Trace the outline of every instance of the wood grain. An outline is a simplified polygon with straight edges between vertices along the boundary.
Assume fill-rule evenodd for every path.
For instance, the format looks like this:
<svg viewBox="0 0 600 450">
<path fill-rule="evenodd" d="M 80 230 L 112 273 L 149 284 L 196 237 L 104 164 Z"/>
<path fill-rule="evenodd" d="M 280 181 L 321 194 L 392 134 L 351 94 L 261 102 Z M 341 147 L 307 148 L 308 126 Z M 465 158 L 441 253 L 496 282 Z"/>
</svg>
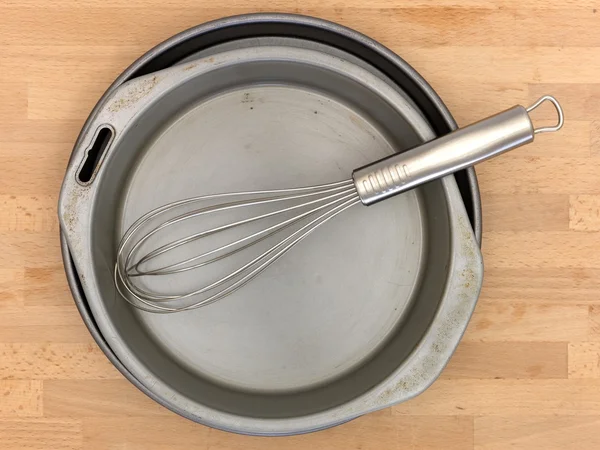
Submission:
<svg viewBox="0 0 600 450">
<path fill-rule="evenodd" d="M 547 342 L 586 341 L 590 335 L 589 312 L 588 307 L 583 305 L 541 304 L 530 304 L 526 302 L 497 302 L 493 303 L 481 302 L 476 309 L 463 340 L 470 341 L 542 341 Z"/>
<path fill-rule="evenodd" d="M 0 440 L 3 450 L 78 450 L 83 448 L 83 443 L 82 424 L 80 420 L 35 418 L 35 419 L 20 420 L 12 419 L 0 419 Z"/>
<path fill-rule="evenodd" d="M 24 280 L 24 276 L 23 269 L 19 267 L 15 268 L 6 268 L 2 267 L 0 270 L 0 308 L 7 307 L 23 307 L 23 295 L 22 295 Z"/>
<path fill-rule="evenodd" d="M 66 279 L 64 267 L 61 265 L 46 267 L 27 267 L 23 275 L 25 284 L 25 288 L 23 292 L 23 300 L 25 305 L 30 306 L 63 306 L 70 307 L 69 290 L 68 284 L 65 283 Z"/>
<path fill-rule="evenodd" d="M 600 178 L 593 179 L 592 175 L 600 169 L 600 158 L 590 158 L 586 159 L 569 157 L 540 157 L 526 156 L 518 150 L 514 153 L 507 154 L 483 164 L 478 172 L 481 180 L 481 188 L 484 193 L 493 192 L 508 194 L 571 194 L 575 192 L 579 194 L 600 194 Z"/>
<path fill-rule="evenodd" d="M 32 144 L 44 145 L 53 144 L 66 144 L 64 148 L 72 147 L 81 128 L 84 119 L 67 121 L 49 120 L 33 120 L 27 119 L 19 120 L 12 118 L 0 123 L 0 153 L 5 157 L 18 155 L 20 149 L 36 148 Z M 51 145 L 47 148 L 41 147 L 44 151 L 41 155 L 45 153 L 50 154 L 52 158 L 48 162 L 55 164 L 63 158 L 68 156 L 68 152 L 63 154 L 64 150 L 53 150 Z M 21 168 L 18 161 L 13 159 L 9 166 L 5 160 L 0 167 L 10 167 L 14 170 Z M 34 156 L 28 157 L 34 162 Z M 10 174 L 3 171 L 3 176 Z M 62 169 L 66 168 L 63 163 Z"/>
<path fill-rule="evenodd" d="M 0 111 L 0 120 L 20 119 L 19 118 L 23 119 L 27 118 L 28 106 L 28 91 L 26 82 L 2 82 L 0 85 L 0 102 L 4 104 L 4 106 Z"/>
<path fill-rule="evenodd" d="M 53 231 L 57 232 L 59 230 L 58 219 L 56 213 L 56 205 L 58 201 L 57 196 L 28 196 L 0 195 L 0 228 L 10 231 Z"/>
<path fill-rule="evenodd" d="M 568 374 L 569 378 L 600 378 L 600 342 L 582 342 L 580 343 L 571 343 L 568 347 Z"/>
<path fill-rule="evenodd" d="M 63 307 L 41 306 L 20 306 L 15 304 L 0 308 L 0 342 L 7 343 L 85 343 L 94 342 L 82 321 L 75 306 L 71 301 L 71 305 Z M 25 289 L 22 285 L 19 289 Z"/>
<path fill-rule="evenodd" d="M 121 377 L 115 380 L 68 380 L 62 379 L 44 381 L 43 399 L 44 405 L 44 415 L 48 417 L 76 417 L 113 416 L 117 415 L 130 416 L 162 416 L 172 414 L 136 389 L 132 389 L 130 383 Z"/>
<path fill-rule="evenodd" d="M 571 230 L 588 231 L 600 231 L 600 196 L 592 195 L 572 195 L 569 199 L 569 226 Z"/>
<path fill-rule="evenodd" d="M 0 195 L 17 196 L 56 196 L 61 184 L 61 177 L 63 177 L 69 153 L 72 148 L 72 143 L 24 142 L 4 142 L 0 141 L 0 167 L 12 170 L 4 170 L 0 179 Z M 51 239 L 50 244 L 56 241 Z M 5 233 L 4 228 L 0 233 Z M 41 135 L 40 140 L 45 139 Z"/>
<path fill-rule="evenodd" d="M 196 448 L 215 450 L 292 449 L 318 448 L 327 450 L 416 449 L 480 450 L 599 449 L 600 390 L 600 6 L 597 0 L 272 0 L 204 0 L 55 0 L 4 0 L 0 2 L 0 247 L 0 449 L 174 450 Z M 314 434 L 275 439 L 239 436 L 203 427 L 171 413 L 143 395 L 118 373 L 94 342 L 75 308 L 64 276 L 58 238 L 57 199 L 67 161 L 82 124 L 101 93 L 136 58 L 171 35 L 208 20 L 232 14 L 272 10 L 313 15 L 347 25 L 382 42 L 416 68 L 437 91 L 461 126 L 518 103 L 525 105 L 547 92 L 556 95 L 564 106 L 567 121 L 561 133 L 537 138 L 535 143 L 477 167 L 483 202 L 485 281 L 474 316 L 457 351 L 439 379 L 425 393 L 408 402 Z M 553 112 L 547 108 L 537 111 L 534 120 L 542 124 L 554 120 Z"/>
<path fill-rule="evenodd" d="M 6 380 L 0 379 L 0 417 L 25 417 L 30 416 L 37 417 L 42 415 L 42 385 L 41 381 L 35 380 Z"/>
<path fill-rule="evenodd" d="M 358 419 L 338 427 L 313 434 L 283 438 L 272 438 L 239 436 L 212 429 L 198 427 L 188 422 L 169 416 L 153 422 L 152 427 L 147 419 L 138 417 L 121 419 L 100 417 L 84 419 L 84 440 L 88 449 L 118 448 L 122 444 L 129 450 L 157 450 L 166 448 L 176 450 L 185 450 L 198 447 L 213 449 L 244 450 L 277 450 L 281 449 L 298 450 L 312 447 L 327 450 L 343 449 L 364 450 L 395 449 L 438 449 L 440 442 L 444 442 L 444 449 L 460 450 L 473 447 L 473 421 L 471 417 L 443 416 L 416 416 L 399 419 L 390 415 L 373 414 Z M 433 420 L 436 424 L 435 430 L 430 426 Z"/>
<path fill-rule="evenodd" d="M 19 379 L 23 380 L 34 379 L 40 380 L 47 379 L 57 379 L 61 380 L 70 379 L 109 379 L 113 378 L 120 379 L 120 375 L 96 345 L 90 343 L 86 344 L 68 343 L 9 343 L 0 345 L 0 379 Z"/>
<path fill-rule="evenodd" d="M 580 9 L 592 12 L 596 4 L 594 0 L 534 0 L 524 3 L 519 0 L 415 0 L 410 2 L 394 0 L 371 0 L 367 3 L 360 0 L 348 0 L 342 5 L 347 8 L 367 7 L 372 8 L 419 8 L 454 7 L 485 9 L 519 9 L 525 11 L 542 8 L 549 9 Z M 153 6 L 159 6 L 167 9 L 174 8 L 180 9 L 198 6 L 194 0 L 133 0 L 127 3 L 127 8 L 145 8 Z M 84 7 L 123 7 L 122 0 L 80 0 L 76 5 Z M 252 9 L 265 9 L 265 4 L 263 0 L 249 0 L 241 1 L 232 2 L 233 7 Z M 283 9 L 292 13 L 297 4 L 292 5 L 287 0 L 274 0 L 268 4 L 272 10 L 279 10 Z M 8 7 L 23 6 L 29 7 L 38 5 L 37 0 L 5 0 L 4 5 Z M 331 5 L 340 7 L 335 2 L 327 3 L 317 0 L 305 0 L 301 3 L 307 7 L 317 7 L 326 8 Z M 207 0 L 202 4 L 207 8 L 223 7 L 222 3 L 217 0 Z M 57 0 L 52 4 L 57 7 L 73 6 L 69 0 Z"/>
<path fill-rule="evenodd" d="M 492 267 L 488 268 L 481 295 L 481 301 L 488 303 L 493 301 L 502 303 L 519 301 L 534 304 L 546 305 L 553 304 L 592 304 L 596 304 L 600 299 L 600 269 L 577 266 L 572 268 L 558 268 L 554 267 L 534 268 L 514 268 L 506 267 L 496 268 Z"/>
<path fill-rule="evenodd" d="M 521 231 L 525 232 L 534 231 L 568 231 L 570 223 L 570 207 L 569 197 L 563 194 L 525 194 L 521 195 L 499 194 L 491 194 L 485 193 L 482 200 L 486 206 L 483 212 L 483 222 L 484 232 L 497 231 Z"/>
<path fill-rule="evenodd" d="M 568 376 L 571 376 L 571 366 L 575 370 L 582 364 L 574 361 L 571 365 L 571 345 L 567 354 L 567 344 L 563 342 L 506 342 L 502 341 L 484 342 L 462 341 L 460 345 L 442 374 L 440 379 L 520 379 L 567 378 L 567 355 L 569 356 Z M 587 358 L 591 358 L 589 352 Z"/>
<path fill-rule="evenodd" d="M 404 403 L 393 408 L 394 415 L 504 415 L 508 416 L 563 415 L 594 415 L 600 407 L 600 380 L 596 379 L 514 380 L 438 380 L 424 393 L 409 402 Z"/>
<path fill-rule="evenodd" d="M 556 96 L 560 96 L 566 100 L 560 102 L 563 105 L 565 112 L 573 120 L 594 120 L 598 119 L 600 112 L 600 105 L 598 102 L 600 99 L 600 84 L 598 79 L 591 83 L 562 83 L 560 84 L 546 83 L 535 84 L 530 86 L 531 99 L 538 97 L 544 92 L 555 92 Z M 571 150 L 566 149 L 568 153 Z"/>
<path fill-rule="evenodd" d="M 600 423 L 600 416 L 560 416 L 556 417 L 548 416 L 502 417 L 490 416 L 475 417 L 475 450 L 502 450 L 510 448 L 512 450 L 561 450 L 575 448 L 582 448 L 591 449 L 600 447 L 600 436 L 596 431 Z"/>
<path fill-rule="evenodd" d="M 600 235 L 595 233 L 561 232 L 546 232 L 532 231 L 530 232 L 485 232 L 483 248 L 488 256 L 489 266 L 508 268 L 513 267 L 534 268 L 596 268 L 600 267 L 600 254 L 594 250 L 600 245 Z M 516 252 L 514 250 L 518 245 L 520 251 Z"/>
<path fill-rule="evenodd" d="M 591 125 L 590 136 L 590 147 L 591 145 L 590 154 L 596 157 L 600 155 L 600 121 L 592 121 Z"/>
</svg>

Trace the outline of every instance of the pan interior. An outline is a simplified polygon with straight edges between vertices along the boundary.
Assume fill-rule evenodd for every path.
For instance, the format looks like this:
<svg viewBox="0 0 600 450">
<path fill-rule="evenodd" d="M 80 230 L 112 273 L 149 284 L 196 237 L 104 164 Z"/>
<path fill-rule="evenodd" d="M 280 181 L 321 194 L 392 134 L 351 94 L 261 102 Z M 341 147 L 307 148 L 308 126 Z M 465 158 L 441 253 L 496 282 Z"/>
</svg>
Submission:
<svg viewBox="0 0 600 450">
<path fill-rule="evenodd" d="M 103 169 L 105 174 L 96 181 L 103 184 L 94 208 L 96 218 L 91 232 L 96 247 L 94 267 L 106 291 L 111 317 L 123 340 L 151 373 L 193 402 L 235 414 L 254 417 L 288 417 L 316 412 L 350 400 L 383 380 L 411 353 L 431 323 L 443 289 L 444 269 L 449 257 L 447 208 L 441 183 L 436 183 L 370 207 L 356 206 L 326 224 L 246 287 L 214 305 L 194 311 L 170 315 L 155 315 L 134 310 L 115 297 L 110 275 L 114 251 L 123 232 L 138 217 L 154 207 L 189 196 L 231 191 L 302 186 L 349 179 L 352 169 L 423 141 L 425 131 L 416 111 L 399 112 L 369 88 L 334 71 L 290 61 L 261 61 L 242 67 L 223 68 L 183 84 L 142 113 Z"/>
<path fill-rule="evenodd" d="M 331 381 L 361 364 L 386 340 L 410 304 L 420 268 L 422 244 L 422 226 L 417 195 L 412 193 L 373 207 L 356 206 L 326 224 L 241 290 L 214 305 L 181 314 L 159 315 L 142 312 L 139 317 L 155 340 L 179 362 L 199 375 L 234 388 L 273 393 L 305 389 Z M 126 228 L 146 211 L 173 200 L 211 193 L 304 186 L 347 179 L 354 168 L 392 152 L 392 146 L 368 119 L 338 101 L 316 92 L 292 86 L 250 86 L 222 94 L 195 105 L 166 126 L 148 145 L 129 186 L 122 222 Z M 171 289 L 192 285 L 199 276 L 199 270 L 171 277 L 176 283 Z M 230 258 L 233 269 L 244 261 L 235 255 Z M 193 256 L 194 247 L 191 243 L 181 256 Z M 229 222 L 246 217 L 233 210 Z M 197 222 L 186 226 L 188 235 L 195 232 Z M 164 286 L 165 280 L 150 278 L 150 282 Z M 255 227 L 246 226 L 248 235 Z"/>
</svg>

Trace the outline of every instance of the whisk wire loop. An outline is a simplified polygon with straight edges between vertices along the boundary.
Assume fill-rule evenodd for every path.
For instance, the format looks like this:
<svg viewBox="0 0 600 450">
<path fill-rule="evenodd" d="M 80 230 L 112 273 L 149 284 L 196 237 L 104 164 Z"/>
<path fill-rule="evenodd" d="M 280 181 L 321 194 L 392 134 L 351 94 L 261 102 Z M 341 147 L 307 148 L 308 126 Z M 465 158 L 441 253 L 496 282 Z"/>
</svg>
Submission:
<svg viewBox="0 0 600 450">
<path fill-rule="evenodd" d="M 167 313 L 192 310 L 215 302 L 231 294 L 249 282 L 316 229 L 347 209 L 361 203 L 352 179 L 339 182 L 298 188 L 227 193 L 194 197 L 170 203 L 150 211 L 132 224 L 122 237 L 118 247 L 114 273 L 115 286 L 122 297 L 138 309 L 155 313 Z M 214 281 L 205 283 L 200 287 L 176 294 L 155 292 L 138 281 L 146 277 L 169 275 L 196 270 L 237 254 L 286 230 L 290 231 L 259 254 L 230 272 Z M 168 228 L 188 220 L 245 207 L 250 211 L 252 207 L 274 207 L 273 211 L 263 212 L 204 230 L 170 241 L 140 256 L 145 243 L 161 232 L 167 232 Z M 155 268 L 143 268 L 151 261 L 176 249 L 209 236 L 263 221 L 278 216 L 285 216 L 272 225 L 263 226 L 258 230 L 204 252 Z M 198 204 L 230 199 L 223 203 L 213 204 L 177 214 L 180 209 Z M 175 217 L 169 217 L 156 225 L 150 225 L 164 216 L 172 216 L 175 212 Z"/>
</svg>

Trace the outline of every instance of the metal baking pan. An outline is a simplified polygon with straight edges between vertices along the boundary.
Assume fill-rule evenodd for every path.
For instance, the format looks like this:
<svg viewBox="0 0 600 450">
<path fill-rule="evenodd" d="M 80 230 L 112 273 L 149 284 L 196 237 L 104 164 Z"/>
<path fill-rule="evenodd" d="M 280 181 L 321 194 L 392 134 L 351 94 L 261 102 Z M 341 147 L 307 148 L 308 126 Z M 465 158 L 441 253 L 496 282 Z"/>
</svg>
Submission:
<svg viewBox="0 0 600 450">
<path fill-rule="evenodd" d="M 276 276 L 254 284 L 254 291 L 195 313 L 165 318 L 132 311 L 113 293 L 105 275 L 110 270 L 114 241 L 124 226 L 147 207 L 196 189 L 230 187 L 233 180 L 213 175 L 229 161 L 244 162 L 237 167 L 254 167 L 253 175 L 243 178 L 244 183 L 282 182 L 313 183 L 320 177 L 332 178 L 340 169 L 339 164 L 354 164 L 435 136 L 423 112 L 386 74 L 338 48 L 307 40 L 271 37 L 211 47 L 183 64 L 136 79 L 122 88 L 113 87 L 93 113 L 78 141 L 65 182 L 69 184 L 61 197 L 61 224 L 83 280 L 83 291 L 106 342 L 137 384 L 161 403 L 190 418 L 220 428 L 251 434 L 288 434 L 320 429 L 408 398 L 420 392 L 437 376 L 461 336 L 477 297 L 481 271 L 477 242 L 453 177 L 432 184 L 385 207 L 345 220 L 343 231 L 333 228 L 304 253 L 300 252 Z M 80 163 L 100 124 L 113 126 L 116 135 L 94 179 L 84 186 L 74 183 Z M 346 233 L 357 232 L 378 216 L 379 233 L 366 238 L 355 251 L 361 258 L 340 258 Z M 257 148 L 244 148 L 250 134 L 282 108 L 294 119 L 251 137 Z M 274 178 L 269 164 L 278 158 L 298 158 L 291 169 Z M 165 188 L 156 189 L 152 181 L 174 174 L 178 177 Z M 265 345 L 265 335 L 275 336 L 281 323 L 287 323 L 283 337 Z M 95 238 L 88 241 L 78 239 L 88 220 Z M 250 313 L 257 308 L 275 316 L 264 323 Z M 373 155 L 361 155 L 366 139 L 372 140 Z M 314 19 L 276 16 L 278 20 L 305 21 L 315 26 Z M 314 250 L 329 251 L 331 258 L 321 258 Z M 381 102 L 382 90 L 387 103 L 397 105 L 394 111 Z M 297 126 L 304 132 L 288 140 Z M 131 116 L 139 126 L 127 128 Z M 288 287 L 303 282 L 302 290 Z M 443 342 L 435 339 L 436 333 L 443 333 Z M 389 243 L 397 241 L 398 245 L 391 252 Z M 349 73 L 358 74 L 349 85 Z M 241 351 L 247 346 L 256 350 L 249 353 Z M 169 100 L 156 107 L 160 97 Z M 371 299 L 365 311 L 364 298 Z M 245 130 L 239 124 L 253 125 Z"/>
</svg>

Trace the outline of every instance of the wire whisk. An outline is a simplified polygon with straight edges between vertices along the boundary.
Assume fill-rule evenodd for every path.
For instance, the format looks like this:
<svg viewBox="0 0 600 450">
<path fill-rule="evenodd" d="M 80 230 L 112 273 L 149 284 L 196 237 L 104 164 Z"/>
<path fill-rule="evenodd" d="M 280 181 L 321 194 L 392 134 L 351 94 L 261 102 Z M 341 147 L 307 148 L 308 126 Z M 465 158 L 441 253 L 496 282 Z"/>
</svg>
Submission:
<svg viewBox="0 0 600 450">
<path fill-rule="evenodd" d="M 322 225 L 357 204 L 368 206 L 531 142 L 536 134 L 557 131 L 562 127 L 564 119 L 561 107 L 554 97 L 544 96 L 528 108 L 519 105 L 402 153 L 393 155 L 355 170 L 348 180 L 308 187 L 228 193 L 200 196 L 173 202 L 155 209 L 135 221 L 123 236 L 118 247 L 113 280 L 121 296 L 136 307 L 145 311 L 163 313 L 190 310 L 208 305 L 229 295 L 245 285 Z M 191 288 L 180 286 L 175 290 L 173 280 L 161 284 L 162 290 L 149 288 L 152 279 L 170 277 L 193 270 L 204 269 L 204 274 L 209 275 L 209 268 L 231 260 L 237 254 L 242 262 L 217 272 L 213 277 L 199 277 L 197 285 Z M 558 121 L 555 125 L 537 128 L 533 126 L 529 113 L 548 100 L 556 109 Z M 177 236 L 182 225 L 193 219 L 201 219 L 207 227 Z M 194 244 L 212 242 L 204 251 L 193 249 Z M 243 218 L 232 220 L 229 216 L 237 211 Z M 159 238 L 168 240 L 161 244 Z"/>
<path fill-rule="evenodd" d="M 137 220 L 122 237 L 117 253 L 117 260 L 114 271 L 115 283 L 120 294 L 138 308 L 152 312 L 170 312 L 190 310 L 212 303 L 232 293 L 246 284 L 320 226 L 349 208 L 361 203 L 360 198 L 352 180 L 299 188 L 241 192 L 200 196 L 174 202 L 152 210 Z M 135 283 L 140 277 L 172 275 L 200 268 L 249 249 L 259 242 L 267 240 L 293 227 L 293 231 L 228 274 L 198 288 L 175 294 L 163 294 L 148 291 Z M 167 233 L 171 227 L 182 222 L 210 214 L 214 215 L 236 209 L 255 210 L 259 207 L 272 209 L 244 219 L 218 225 L 166 243 L 151 251 L 138 257 L 140 250 L 149 239 L 159 233 Z M 153 268 L 146 268 L 151 261 L 186 244 L 253 223 L 258 224 L 277 217 L 281 219 L 248 235 L 235 239 L 183 260 Z M 200 207 L 176 215 L 143 232 L 131 246 L 132 239 L 160 216 L 171 215 L 187 206 L 205 204 L 215 200 L 225 200 L 225 203 Z M 199 296 L 203 298 L 182 306 L 175 306 L 166 304 Z M 293 213 L 292 217 L 281 217 Z"/>
</svg>

